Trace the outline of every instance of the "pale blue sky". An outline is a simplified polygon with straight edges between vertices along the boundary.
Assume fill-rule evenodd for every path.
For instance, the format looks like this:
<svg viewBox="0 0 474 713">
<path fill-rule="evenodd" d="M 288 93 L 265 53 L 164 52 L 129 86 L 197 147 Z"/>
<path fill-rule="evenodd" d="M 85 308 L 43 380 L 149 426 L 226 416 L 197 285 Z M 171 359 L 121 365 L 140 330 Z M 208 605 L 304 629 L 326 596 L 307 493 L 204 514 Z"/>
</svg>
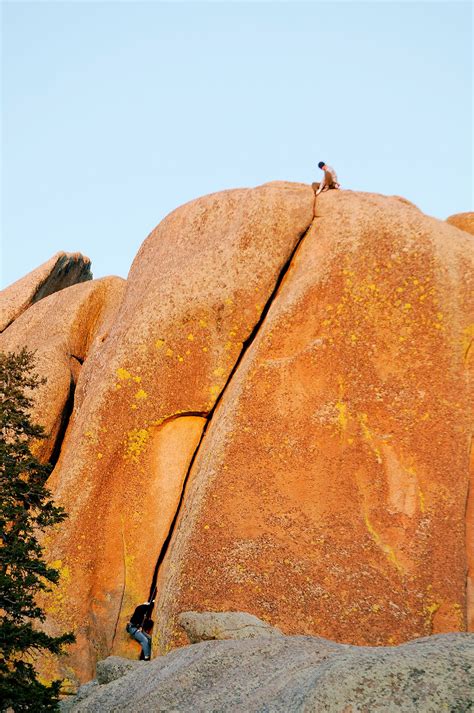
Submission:
<svg viewBox="0 0 474 713">
<path fill-rule="evenodd" d="M 2 285 L 11 283 L 60 250 L 80 251 L 91 257 L 94 277 L 112 274 L 126 276 L 136 251 L 151 229 L 172 209 L 197 196 L 231 187 L 252 186 L 275 179 L 310 182 L 318 177 L 317 161 L 325 160 L 336 168 L 343 187 L 406 196 L 426 212 L 441 218 L 473 208 L 472 143 L 472 6 L 470 2 L 224 2 L 17 2 L 2 2 Z"/>
</svg>

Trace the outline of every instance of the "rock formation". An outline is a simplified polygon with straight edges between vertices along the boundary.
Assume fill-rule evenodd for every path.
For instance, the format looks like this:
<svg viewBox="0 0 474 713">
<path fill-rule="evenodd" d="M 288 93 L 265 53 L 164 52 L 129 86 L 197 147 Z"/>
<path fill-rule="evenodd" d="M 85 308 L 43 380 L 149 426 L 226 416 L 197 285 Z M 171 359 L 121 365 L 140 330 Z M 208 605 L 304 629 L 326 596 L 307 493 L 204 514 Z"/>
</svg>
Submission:
<svg viewBox="0 0 474 713">
<path fill-rule="evenodd" d="M 474 244 L 470 235 L 447 222 L 427 217 L 404 198 L 340 191 L 315 196 L 307 185 L 276 182 L 253 189 L 232 190 L 201 198 L 175 210 L 146 238 L 130 270 L 123 296 L 123 283 L 112 278 L 71 287 L 32 306 L 3 333 L 3 343 L 11 349 L 24 343 L 38 349 L 39 370 L 49 378 L 35 413 L 51 435 L 42 457 L 58 461 L 48 484 L 70 517 L 45 543 L 49 556 L 61 569 L 61 584 L 47 601 L 49 631 L 74 630 L 77 640 L 58 672 L 80 682 L 93 677 L 96 661 L 112 653 L 136 657 L 137 648 L 124 631 L 127 618 L 157 584 L 155 652 L 187 643 L 177 617 L 182 611 L 251 611 L 285 633 L 316 634 L 351 644 L 388 645 L 435 632 L 474 630 L 474 475 L 469 476 L 472 411 L 473 270 Z M 63 428 L 72 377 L 77 383 L 66 439 Z M 43 673 L 58 673 L 45 664 Z"/>
<path fill-rule="evenodd" d="M 160 570 L 159 627 L 156 640 L 162 651 L 183 641 L 173 620 L 178 612 L 190 609 L 249 609 L 287 633 L 308 633 L 356 644 L 388 644 L 436 632 L 466 629 L 466 557 L 471 558 L 465 539 L 472 413 L 467 371 L 472 337 L 474 245 L 468 235 L 393 198 L 342 191 L 318 197 L 315 221 L 303 240 L 261 326 L 220 401 L 191 470 L 187 492 L 168 555 Z M 467 536 L 472 539 L 472 515 Z"/>
<path fill-rule="evenodd" d="M 395 647 L 362 648 L 338 644 L 324 639 L 303 636 L 250 639 L 238 641 L 210 641 L 183 648 L 147 663 L 140 664 L 113 657 L 102 662 L 100 668 L 102 684 L 88 684 L 80 690 L 77 699 L 64 702 L 61 707 L 64 713 L 109 712 L 145 713 L 149 711 L 191 713 L 222 713 L 242 711 L 337 713 L 359 711 L 374 713 L 437 713 L 441 711 L 468 711 L 474 696 L 474 636 L 466 634 L 447 634 L 417 640 Z"/>
<path fill-rule="evenodd" d="M 242 612 L 184 612 L 179 615 L 178 620 L 180 627 L 184 629 L 190 643 L 197 643 L 208 640 L 215 640 L 238 639 L 282 636 L 282 632 L 252 615 Z"/>
<path fill-rule="evenodd" d="M 36 352 L 35 371 L 47 381 L 34 393 L 35 402 L 33 413 L 34 422 L 41 423 L 46 433 L 46 439 L 38 442 L 35 448 L 37 458 L 55 463 L 58 457 L 73 405 L 75 389 L 83 363 L 89 353 L 105 339 L 123 295 L 125 281 L 117 276 L 74 285 L 46 297 L 32 306 L 12 323 L 0 336 L 0 350 L 5 351 L 19 351 L 24 346 Z"/>
<path fill-rule="evenodd" d="M 466 213 L 455 214 L 447 218 L 447 222 L 455 226 L 464 231 L 474 235 L 474 212 L 464 212 Z"/>
<path fill-rule="evenodd" d="M 48 296 L 71 285 L 93 279 L 90 269 L 90 259 L 79 253 L 71 253 L 59 252 L 42 265 L 37 268 L 2 291 L 0 302 L 0 333 L 31 305 Z"/>
</svg>

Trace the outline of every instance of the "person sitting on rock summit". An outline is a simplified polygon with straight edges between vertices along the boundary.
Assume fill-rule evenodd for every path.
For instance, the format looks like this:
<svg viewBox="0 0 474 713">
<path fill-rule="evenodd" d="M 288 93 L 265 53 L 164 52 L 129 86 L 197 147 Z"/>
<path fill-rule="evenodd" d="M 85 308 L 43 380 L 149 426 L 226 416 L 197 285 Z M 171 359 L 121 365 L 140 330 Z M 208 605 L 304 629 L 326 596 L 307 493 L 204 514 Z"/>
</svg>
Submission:
<svg viewBox="0 0 474 713">
<path fill-rule="evenodd" d="M 150 634 L 154 623 L 150 617 L 154 604 L 154 600 L 142 604 L 137 606 L 130 620 L 127 624 L 126 629 L 130 636 L 140 643 L 142 650 L 140 656 L 140 660 L 149 661 L 151 656 L 151 644 L 152 638 Z"/>
<path fill-rule="evenodd" d="M 317 195 L 323 191 L 326 191 L 330 189 L 339 189 L 340 185 L 335 170 L 324 162 L 320 161 L 318 164 L 319 168 L 324 171 L 324 176 L 322 182 L 318 183 L 313 183 L 312 186 L 315 191 L 316 195 Z"/>
</svg>

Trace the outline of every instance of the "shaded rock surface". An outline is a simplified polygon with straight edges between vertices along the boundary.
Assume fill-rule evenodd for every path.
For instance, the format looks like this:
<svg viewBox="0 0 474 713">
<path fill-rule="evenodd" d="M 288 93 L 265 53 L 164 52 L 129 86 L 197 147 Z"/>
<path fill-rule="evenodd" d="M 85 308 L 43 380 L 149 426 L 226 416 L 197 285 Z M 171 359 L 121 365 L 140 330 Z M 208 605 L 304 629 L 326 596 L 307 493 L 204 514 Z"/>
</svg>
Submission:
<svg viewBox="0 0 474 713">
<path fill-rule="evenodd" d="M 185 647 L 138 667 L 131 672 L 107 685 L 96 686 L 86 698 L 75 703 L 68 710 L 106 713 L 185 712 L 221 713 L 232 711 L 286 713 L 343 713 L 369 712 L 438 713 L 443 710 L 464 713 L 471 709 L 474 693 L 474 636 L 466 634 L 437 635 L 391 648 L 362 648 L 338 644 L 321 638 L 299 636 L 267 638 L 241 641 L 211 641 Z"/>
<path fill-rule="evenodd" d="M 79 253 L 71 253 L 59 252 L 42 265 L 0 292 L 0 333 L 31 305 L 52 294 L 69 286 L 92 279 L 90 259 Z"/>
<path fill-rule="evenodd" d="M 466 599 L 466 566 L 472 583 L 474 493 L 469 474 L 472 422 L 472 353 L 474 298 L 474 245 L 471 236 L 393 197 L 330 190 L 317 198 L 315 220 L 300 245 L 265 318 L 216 409 L 191 470 L 183 506 L 159 578 L 159 621 L 155 644 L 164 651 L 185 641 L 176 624 L 177 613 L 188 610 L 249 610 L 287 633 L 318 634 L 352 644 L 391 644 L 433 633 L 464 630 L 474 602 L 470 585 Z"/>
<path fill-rule="evenodd" d="M 464 231 L 474 235 L 474 212 L 465 212 L 463 213 L 455 214 L 447 218 L 447 222 L 455 226 Z"/>
<path fill-rule="evenodd" d="M 178 618 L 178 623 L 185 631 L 191 644 L 209 640 L 243 639 L 270 636 L 282 636 L 282 632 L 250 614 L 242 612 L 182 612 Z"/>
</svg>

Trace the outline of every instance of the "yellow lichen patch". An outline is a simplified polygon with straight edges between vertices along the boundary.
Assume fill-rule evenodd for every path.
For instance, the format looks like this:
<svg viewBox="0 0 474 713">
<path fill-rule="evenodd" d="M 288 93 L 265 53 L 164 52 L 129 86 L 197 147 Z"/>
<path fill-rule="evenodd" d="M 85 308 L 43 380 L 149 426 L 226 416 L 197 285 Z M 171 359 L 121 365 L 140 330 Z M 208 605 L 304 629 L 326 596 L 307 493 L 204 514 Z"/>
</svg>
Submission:
<svg viewBox="0 0 474 713">
<path fill-rule="evenodd" d="M 127 433 L 127 440 L 125 443 L 125 453 L 124 455 L 125 459 L 133 462 L 137 462 L 141 453 L 146 446 L 149 438 L 149 433 L 147 429 L 141 428 L 143 429 L 133 429 Z"/>
<path fill-rule="evenodd" d="M 165 342 L 163 339 L 158 339 L 155 341 L 155 345 L 157 349 L 161 349 L 164 346 Z"/>
<path fill-rule="evenodd" d="M 378 463 L 382 463 L 382 458 L 381 453 L 374 441 L 373 435 L 368 426 L 368 417 L 366 413 L 359 414 L 359 422 L 365 439 L 368 443 L 373 451 L 376 457 Z"/>
<path fill-rule="evenodd" d="M 423 608 L 423 613 L 425 620 L 426 625 L 429 627 L 430 631 L 432 630 L 433 616 L 437 612 L 441 605 L 441 602 L 432 602 L 431 604 L 425 605 L 424 610 Z"/>
<path fill-rule="evenodd" d="M 97 459 L 99 459 L 99 460 L 103 458 L 103 453 L 99 452 L 97 454 Z"/>
<path fill-rule="evenodd" d="M 229 342 L 226 342 L 225 347 L 223 347 L 227 350 L 230 350 L 232 346 L 232 342 L 231 341 L 227 341 Z"/>
<path fill-rule="evenodd" d="M 166 356 L 171 357 L 173 354 L 173 350 L 170 348 L 169 347 L 166 351 Z"/>
<path fill-rule="evenodd" d="M 219 394 L 221 389 L 218 385 L 214 384 L 209 387 L 209 391 L 213 399 L 217 398 L 217 397 Z"/>
<path fill-rule="evenodd" d="M 420 488 L 418 491 L 420 509 L 421 513 L 424 513 L 425 511 L 425 497 L 423 492 Z"/>
<path fill-rule="evenodd" d="M 345 403 L 339 400 L 336 404 L 336 408 L 338 412 L 338 422 L 340 427 L 342 431 L 346 430 L 348 422 L 347 411 L 347 407 Z"/>
<path fill-rule="evenodd" d="M 228 296 L 225 300 L 225 304 L 228 305 L 233 305 L 233 299 L 229 297 Z"/>
<path fill-rule="evenodd" d="M 194 339 L 194 335 L 191 333 L 190 332 L 187 336 L 187 338 L 189 341 L 193 341 Z"/>
<path fill-rule="evenodd" d="M 204 319 L 200 319 L 199 322 L 200 327 L 204 328 L 208 326 L 206 321 Z"/>
<path fill-rule="evenodd" d="M 384 553 L 389 561 L 395 566 L 398 571 L 402 571 L 402 567 L 398 561 L 394 550 L 391 546 L 383 542 L 380 536 L 376 531 L 369 519 L 367 513 L 365 513 L 364 518 L 367 529 L 369 533 L 374 541 L 380 548 Z"/>
<path fill-rule="evenodd" d="M 469 325 L 463 330 L 462 335 L 462 341 L 463 357 L 465 363 L 467 360 L 470 350 L 472 344 L 474 339 L 474 323 Z"/>
<path fill-rule="evenodd" d="M 134 398 L 138 400 L 144 400 L 148 398 L 148 395 L 144 389 L 139 389 L 135 394 Z"/>
<path fill-rule="evenodd" d="M 129 371 L 123 368 L 119 368 L 116 370 L 116 374 L 119 380 L 128 380 L 132 378 L 132 376 Z"/>
<path fill-rule="evenodd" d="M 213 371 L 213 375 L 218 377 L 222 376 L 225 372 L 225 369 L 222 367 L 218 367 Z"/>
<path fill-rule="evenodd" d="M 133 376 L 133 381 L 137 383 L 141 383 L 141 377 L 139 376 Z"/>
</svg>

